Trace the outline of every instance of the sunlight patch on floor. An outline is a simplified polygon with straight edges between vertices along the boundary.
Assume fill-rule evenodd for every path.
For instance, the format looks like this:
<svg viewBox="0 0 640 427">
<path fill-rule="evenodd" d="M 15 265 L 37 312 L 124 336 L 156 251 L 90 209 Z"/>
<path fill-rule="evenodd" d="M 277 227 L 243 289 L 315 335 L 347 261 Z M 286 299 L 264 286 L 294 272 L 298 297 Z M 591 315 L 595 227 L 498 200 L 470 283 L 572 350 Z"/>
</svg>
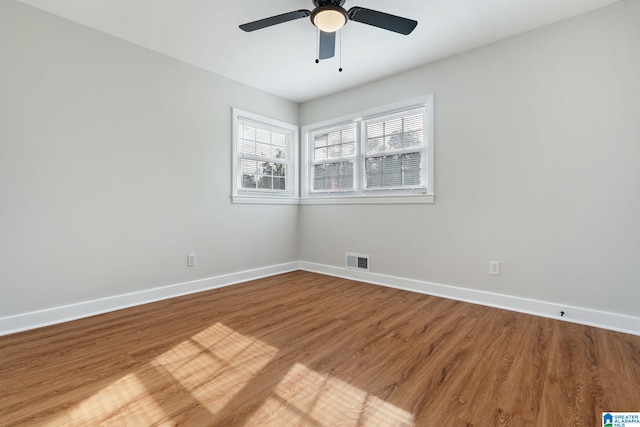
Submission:
<svg viewBox="0 0 640 427">
<path fill-rule="evenodd" d="M 114 425 L 161 425 L 170 421 L 175 404 L 193 399 L 212 415 L 221 410 L 277 353 L 277 349 L 254 338 L 245 336 L 221 324 L 217 323 L 175 346 L 149 363 L 138 367 L 132 372 L 125 375 L 50 421 L 51 425 Z M 164 395 L 171 388 L 177 393 L 171 401 L 167 402 Z"/>
<path fill-rule="evenodd" d="M 169 373 L 176 380 L 204 407 L 212 414 L 219 412 L 239 392 L 251 381 L 258 372 L 272 360 L 278 350 L 255 338 L 243 335 L 222 324 L 218 323 L 197 334 L 156 358 L 151 364 L 159 371 Z"/>
<path fill-rule="evenodd" d="M 294 365 L 274 390 L 274 396 L 270 397 L 255 413 L 247 425 L 260 425 L 276 419 L 287 425 L 301 424 L 315 426 L 373 426 L 391 425 L 398 426 L 414 426 L 413 415 L 342 380 L 318 373 L 298 363 Z"/>
<path fill-rule="evenodd" d="M 129 374 L 121 378 L 57 417 L 49 425 L 95 425 L 99 424 L 112 425 L 116 424 L 123 425 L 149 425 L 161 423 L 167 420 L 166 415 L 162 409 L 148 393 L 145 387 L 134 374 Z"/>
<path fill-rule="evenodd" d="M 324 427 L 335 426 L 414 426 L 413 415 L 343 380 L 317 372 L 297 362 L 286 372 L 287 365 L 279 367 L 285 374 L 265 400 L 255 401 L 251 382 L 277 355 L 278 349 L 250 336 L 243 335 L 221 323 L 217 323 L 187 339 L 99 391 L 53 420 L 55 425 L 115 425 L 163 425 L 170 422 L 186 408 L 191 408 L 190 422 L 206 422 L 225 408 L 232 411 L 245 405 L 260 404 L 245 425 L 300 425 Z"/>
</svg>

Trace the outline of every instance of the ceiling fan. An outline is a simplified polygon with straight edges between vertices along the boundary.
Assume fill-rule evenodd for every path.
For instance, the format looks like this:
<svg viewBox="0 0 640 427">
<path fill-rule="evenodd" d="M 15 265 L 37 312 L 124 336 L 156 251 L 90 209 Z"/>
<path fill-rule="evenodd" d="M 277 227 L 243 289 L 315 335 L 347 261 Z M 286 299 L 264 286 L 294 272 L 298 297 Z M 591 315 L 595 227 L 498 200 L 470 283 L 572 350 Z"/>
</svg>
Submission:
<svg viewBox="0 0 640 427">
<path fill-rule="evenodd" d="M 417 25 L 417 21 L 378 11 L 356 6 L 347 10 L 342 7 L 346 0 L 312 0 L 316 7 L 312 10 L 302 9 L 262 19 L 238 26 L 244 31 L 250 32 L 297 19 L 310 16 L 311 22 L 319 29 L 319 59 L 327 59 L 335 56 L 335 49 L 336 31 L 340 30 L 349 20 L 370 25 L 405 35 L 410 34 Z"/>
</svg>

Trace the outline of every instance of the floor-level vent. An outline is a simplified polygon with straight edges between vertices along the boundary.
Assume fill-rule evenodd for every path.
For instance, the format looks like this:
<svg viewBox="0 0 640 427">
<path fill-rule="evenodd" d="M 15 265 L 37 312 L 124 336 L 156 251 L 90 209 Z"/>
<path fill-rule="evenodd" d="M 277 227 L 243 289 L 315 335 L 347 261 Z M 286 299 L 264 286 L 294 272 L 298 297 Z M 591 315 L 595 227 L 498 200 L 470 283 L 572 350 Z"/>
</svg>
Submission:
<svg viewBox="0 0 640 427">
<path fill-rule="evenodd" d="M 354 269 L 358 270 L 369 271 L 369 255 L 363 255 L 351 253 L 346 253 L 346 267 L 350 269 Z"/>
</svg>

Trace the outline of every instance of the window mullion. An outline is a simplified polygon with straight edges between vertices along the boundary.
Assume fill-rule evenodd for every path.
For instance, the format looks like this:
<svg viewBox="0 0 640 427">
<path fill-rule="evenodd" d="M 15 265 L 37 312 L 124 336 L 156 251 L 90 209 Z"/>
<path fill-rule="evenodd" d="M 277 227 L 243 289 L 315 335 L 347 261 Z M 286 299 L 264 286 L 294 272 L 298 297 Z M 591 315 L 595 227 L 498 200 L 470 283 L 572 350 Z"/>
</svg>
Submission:
<svg viewBox="0 0 640 427">
<path fill-rule="evenodd" d="M 280 158 L 270 157 L 266 157 L 262 156 L 243 153 L 240 153 L 238 156 L 240 159 L 253 160 L 261 162 L 271 163 L 275 163 L 287 165 L 291 163 L 289 160 Z"/>
<path fill-rule="evenodd" d="M 364 146 L 364 142 L 366 139 L 366 131 L 364 127 L 364 121 L 359 119 L 357 129 L 357 156 L 356 171 L 355 171 L 357 178 L 355 186 L 357 193 L 361 194 L 364 189 L 364 178 L 365 180 L 364 172 L 365 174 L 364 155 L 365 151 Z"/>
<path fill-rule="evenodd" d="M 311 164 L 315 166 L 316 165 L 329 164 L 334 163 L 338 163 L 346 161 L 353 161 L 353 162 L 357 161 L 357 156 L 353 155 L 352 156 L 336 158 L 328 159 L 324 159 L 312 161 Z"/>
<path fill-rule="evenodd" d="M 415 146 L 413 147 L 403 148 L 399 149 L 373 153 L 369 154 L 364 154 L 363 158 L 369 158 L 389 156 L 416 153 L 422 152 L 424 150 L 424 146 Z"/>
</svg>

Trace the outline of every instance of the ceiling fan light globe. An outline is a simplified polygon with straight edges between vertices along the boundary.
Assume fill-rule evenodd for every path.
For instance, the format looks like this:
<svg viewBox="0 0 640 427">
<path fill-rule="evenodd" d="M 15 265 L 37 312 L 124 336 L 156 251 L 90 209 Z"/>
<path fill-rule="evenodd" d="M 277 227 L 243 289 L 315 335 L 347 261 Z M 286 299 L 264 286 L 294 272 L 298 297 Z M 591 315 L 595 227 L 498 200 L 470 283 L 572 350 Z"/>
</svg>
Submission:
<svg viewBox="0 0 640 427">
<path fill-rule="evenodd" d="M 347 23 L 347 15 L 345 10 L 340 7 L 332 6 L 323 6 L 314 10 L 311 16 L 311 19 L 314 25 L 321 31 L 329 33 L 335 32 L 341 29 Z"/>
</svg>

